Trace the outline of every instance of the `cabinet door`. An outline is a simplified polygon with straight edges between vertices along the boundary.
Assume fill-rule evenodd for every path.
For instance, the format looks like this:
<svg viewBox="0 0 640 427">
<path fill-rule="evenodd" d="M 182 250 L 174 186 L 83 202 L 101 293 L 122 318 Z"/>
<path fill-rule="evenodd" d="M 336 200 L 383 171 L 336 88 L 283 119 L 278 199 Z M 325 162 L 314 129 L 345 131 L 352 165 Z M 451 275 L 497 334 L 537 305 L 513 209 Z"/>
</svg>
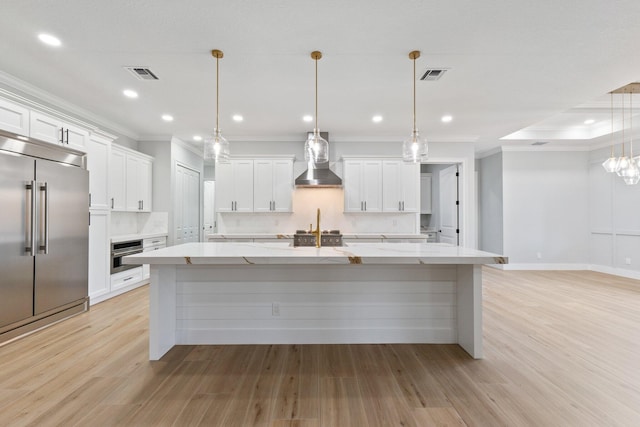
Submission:
<svg viewBox="0 0 640 427">
<path fill-rule="evenodd" d="M 215 168 L 216 187 L 215 198 L 215 207 L 217 212 L 232 212 L 234 205 L 234 196 L 233 167 L 231 163 L 226 164 L 222 163 L 218 163 Z"/>
<path fill-rule="evenodd" d="M 399 182 L 403 197 L 402 204 L 402 210 L 405 212 L 418 212 L 419 208 L 419 194 L 420 172 L 420 165 L 415 163 L 406 163 L 402 162 L 401 167 L 401 178 Z"/>
<path fill-rule="evenodd" d="M 273 180 L 274 168 L 273 161 L 269 160 L 255 160 L 253 163 L 253 178 L 254 212 L 268 212 L 272 211 L 273 201 Z"/>
<path fill-rule="evenodd" d="M 289 160 L 273 160 L 273 194 L 274 210 L 277 212 L 291 212 L 292 210 L 293 173 L 293 161 Z"/>
<path fill-rule="evenodd" d="M 29 136 L 29 110 L 26 108 L 2 99 L 0 99 L 0 129 L 15 133 L 20 135 Z"/>
<path fill-rule="evenodd" d="M 402 179 L 402 162 L 398 161 L 383 161 L 382 169 L 383 189 L 383 212 L 395 212 L 402 211 L 402 188 L 400 183 Z"/>
<path fill-rule="evenodd" d="M 89 260 L 88 289 L 90 298 L 94 298 L 105 294 L 110 291 L 110 269 L 109 271 L 110 260 L 109 235 L 108 231 L 109 215 L 107 211 L 92 211 L 90 214 L 89 241 Z"/>
<path fill-rule="evenodd" d="M 364 202 L 364 198 L 362 194 L 363 164 L 361 161 L 344 161 L 344 178 L 343 182 L 344 188 L 344 212 L 359 212 L 363 211 Z"/>
<path fill-rule="evenodd" d="M 62 128 L 62 122 L 58 119 L 38 112 L 32 111 L 30 115 L 30 137 L 46 142 L 54 144 L 62 144 L 63 139 Z"/>
<path fill-rule="evenodd" d="M 365 207 L 366 212 L 382 212 L 382 166 L 380 161 L 363 161 L 363 191 Z"/>
<path fill-rule="evenodd" d="M 236 203 L 235 211 L 240 212 L 253 212 L 253 200 L 254 196 L 253 189 L 253 160 L 240 160 L 236 161 L 232 161 L 234 182 L 234 199 Z"/>
<path fill-rule="evenodd" d="M 138 197 L 140 201 L 140 211 L 147 212 L 151 212 L 152 208 L 152 162 L 147 159 L 138 159 L 139 168 L 137 169 Z"/>
<path fill-rule="evenodd" d="M 87 146 L 89 137 L 89 132 L 82 128 L 66 124 L 63 124 L 62 126 L 64 134 L 64 140 L 67 146 L 74 149 L 84 152 L 88 151 L 87 150 Z"/>
<path fill-rule="evenodd" d="M 124 211 L 126 207 L 125 199 L 126 191 L 126 153 L 112 146 L 109 165 L 109 184 L 111 209 L 117 211 Z"/>
<path fill-rule="evenodd" d="M 141 162 L 139 158 L 131 155 L 126 155 L 125 191 L 126 204 L 125 209 L 127 211 L 140 211 L 141 207 L 139 193 L 139 184 L 137 178 L 139 176 L 138 171 L 141 166 Z"/>
<path fill-rule="evenodd" d="M 103 209 L 107 210 L 110 208 L 109 191 L 109 168 L 108 170 L 111 141 L 99 138 L 93 138 L 89 140 L 87 147 L 87 168 L 90 174 L 90 208 L 95 209 Z"/>
<path fill-rule="evenodd" d="M 420 191 L 421 195 L 420 200 L 420 212 L 423 214 L 432 214 L 432 174 L 428 173 L 429 174 L 422 174 L 421 176 Z"/>
</svg>

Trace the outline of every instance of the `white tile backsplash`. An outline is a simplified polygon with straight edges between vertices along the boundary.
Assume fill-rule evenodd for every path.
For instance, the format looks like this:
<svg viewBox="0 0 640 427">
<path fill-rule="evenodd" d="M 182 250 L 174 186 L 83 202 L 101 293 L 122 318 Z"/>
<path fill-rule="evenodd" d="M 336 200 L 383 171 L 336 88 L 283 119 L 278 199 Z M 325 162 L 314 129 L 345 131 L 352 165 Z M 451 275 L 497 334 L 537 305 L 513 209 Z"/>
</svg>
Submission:
<svg viewBox="0 0 640 427">
<path fill-rule="evenodd" d="M 145 234 L 168 233 L 168 212 L 162 212 L 140 213 L 132 212 L 111 212 L 111 235 L 114 236 L 136 234 Z"/>
<path fill-rule="evenodd" d="M 218 233 L 222 234 L 247 233 L 293 233 L 298 229 L 308 229 L 310 224 L 316 225 L 316 216 L 317 208 L 321 208 L 321 230 L 338 229 L 345 233 L 405 233 L 410 234 L 417 233 L 418 214 L 404 213 L 343 213 L 344 197 L 344 189 L 316 189 L 300 188 L 293 191 L 293 213 L 239 213 L 226 213 L 218 214 Z"/>
</svg>

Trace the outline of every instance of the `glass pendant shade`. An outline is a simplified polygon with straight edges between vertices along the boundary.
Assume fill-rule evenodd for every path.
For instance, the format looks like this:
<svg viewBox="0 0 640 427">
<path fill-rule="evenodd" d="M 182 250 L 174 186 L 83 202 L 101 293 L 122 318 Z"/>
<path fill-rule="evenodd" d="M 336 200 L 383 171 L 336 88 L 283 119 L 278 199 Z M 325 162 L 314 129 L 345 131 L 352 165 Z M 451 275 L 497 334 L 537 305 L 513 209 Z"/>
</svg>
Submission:
<svg viewBox="0 0 640 427">
<path fill-rule="evenodd" d="M 325 139 L 320 136 L 320 132 L 316 128 L 312 134 L 311 133 L 305 143 L 305 159 L 308 163 L 311 162 L 315 164 L 324 163 L 329 162 L 329 148 L 328 143 Z"/>
<path fill-rule="evenodd" d="M 420 136 L 418 131 L 414 130 L 409 138 L 403 141 L 403 161 L 408 162 L 419 163 L 428 159 L 428 145 L 426 139 L 421 137 Z"/>
<path fill-rule="evenodd" d="M 230 163 L 230 156 L 229 143 L 221 134 L 220 129 L 215 129 L 213 137 L 206 139 L 204 143 L 204 160 L 215 160 L 216 163 Z"/>
<path fill-rule="evenodd" d="M 624 181 L 628 185 L 633 185 L 637 184 L 640 180 L 640 169 L 637 162 L 635 160 L 631 159 L 629 162 L 628 166 L 624 169 L 620 171 L 620 175 Z"/>
<path fill-rule="evenodd" d="M 609 158 L 602 163 L 603 168 L 604 168 L 607 173 L 613 173 L 617 171 L 618 165 L 618 158 L 614 156 Z"/>
<path fill-rule="evenodd" d="M 618 176 L 622 177 L 622 174 L 624 170 L 625 170 L 629 167 L 630 163 L 630 159 L 625 155 L 621 156 L 617 160 L 616 170 L 615 171 Z"/>
</svg>

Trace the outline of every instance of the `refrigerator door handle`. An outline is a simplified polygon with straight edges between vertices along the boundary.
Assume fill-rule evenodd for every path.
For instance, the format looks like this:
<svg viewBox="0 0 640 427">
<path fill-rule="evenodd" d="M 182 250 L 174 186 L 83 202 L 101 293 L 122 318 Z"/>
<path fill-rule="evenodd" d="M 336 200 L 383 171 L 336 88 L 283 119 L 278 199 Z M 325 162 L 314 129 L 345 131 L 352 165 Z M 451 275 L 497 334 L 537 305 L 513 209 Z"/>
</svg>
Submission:
<svg viewBox="0 0 640 427">
<path fill-rule="evenodd" d="M 26 185 L 26 189 L 29 195 L 29 214 L 27 218 L 27 240 L 25 250 L 30 256 L 35 256 L 36 252 L 35 216 L 36 196 L 36 181 L 30 181 L 30 183 Z"/>
<path fill-rule="evenodd" d="M 39 250 L 43 251 L 44 254 L 48 254 L 49 248 L 49 197 L 48 186 L 47 182 L 43 182 L 39 187 L 44 196 L 44 209 L 42 209 L 43 215 L 41 215 L 41 228 L 43 231 L 43 245 L 40 245 Z"/>
</svg>

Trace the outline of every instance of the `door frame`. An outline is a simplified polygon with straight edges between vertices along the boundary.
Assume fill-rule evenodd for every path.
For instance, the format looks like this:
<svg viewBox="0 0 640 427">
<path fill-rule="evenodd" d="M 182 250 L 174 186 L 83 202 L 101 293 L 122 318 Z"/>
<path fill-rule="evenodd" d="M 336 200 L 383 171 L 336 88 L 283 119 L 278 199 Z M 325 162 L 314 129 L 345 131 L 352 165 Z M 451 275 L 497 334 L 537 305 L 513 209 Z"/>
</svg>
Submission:
<svg viewBox="0 0 640 427">
<path fill-rule="evenodd" d="M 463 247 L 476 248 L 474 208 L 475 205 L 473 187 L 474 189 L 474 165 L 468 158 L 460 157 L 440 157 L 429 159 L 420 164 L 450 164 L 448 165 L 458 164 L 458 170 L 459 174 L 458 185 L 460 206 L 459 207 L 459 225 L 460 229 L 459 238 L 459 246 Z"/>
</svg>

